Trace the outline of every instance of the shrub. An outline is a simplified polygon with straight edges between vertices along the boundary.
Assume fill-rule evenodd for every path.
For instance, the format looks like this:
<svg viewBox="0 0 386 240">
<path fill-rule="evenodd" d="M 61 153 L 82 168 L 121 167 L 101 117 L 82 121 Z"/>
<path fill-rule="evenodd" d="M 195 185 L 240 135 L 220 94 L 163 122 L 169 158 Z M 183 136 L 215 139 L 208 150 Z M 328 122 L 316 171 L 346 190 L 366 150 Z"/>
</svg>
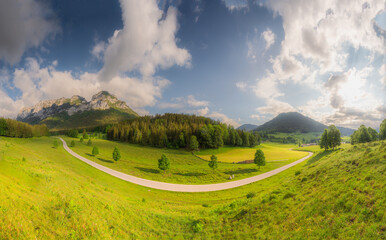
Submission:
<svg viewBox="0 0 386 240">
<path fill-rule="evenodd" d="M 80 137 L 80 141 L 82 144 L 84 140 L 83 137 Z"/>
<path fill-rule="evenodd" d="M 299 175 L 301 172 L 300 171 L 296 171 L 295 174 L 295 176 Z"/>
<path fill-rule="evenodd" d="M 70 147 L 75 147 L 75 141 L 73 139 L 70 144 Z"/>
<path fill-rule="evenodd" d="M 97 155 L 99 154 L 99 148 L 96 146 L 94 146 L 92 150 L 92 155 L 96 156 Z"/>
<path fill-rule="evenodd" d="M 92 142 L 90 138 L 87 143 L 88 146 L 91 146 L 92 144 Z"/>
<path fill-rule="evenodd" d="M 194 222 L 193 220 L 192 227 L 192 228 L 195 233 L 200 232 L 202 231 L 204 226 L 199 220 L 195 220 Z"/>
<path fill-rule="evenodd" d="M 255 197 L 257 195 L 253 192 L 249 192 L 246 196 L 248 199 L 251 198 Z"/>
</svg>

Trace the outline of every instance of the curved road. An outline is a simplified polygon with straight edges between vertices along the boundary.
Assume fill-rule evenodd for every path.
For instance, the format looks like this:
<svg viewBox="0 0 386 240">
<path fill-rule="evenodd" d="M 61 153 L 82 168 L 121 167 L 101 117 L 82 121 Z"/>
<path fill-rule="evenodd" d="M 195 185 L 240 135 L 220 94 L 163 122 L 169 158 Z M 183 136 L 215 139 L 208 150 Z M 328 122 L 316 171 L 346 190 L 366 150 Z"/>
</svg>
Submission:
<svg viewBox="0 0 386 240">
<path fill-rule="evenodd" d="M 239 180 L 222 183 L 201 185 L 193 185 L 177 184 L 154 181 L 140 178 L 129 175 L 109 168 L 94 162 L 88 159 L 81 156 L 70 149 L 62 138 L 58 138 L 63 142 L 63 146 L 65 150 L 75 157 L 84 162 L 108 174 L 126 181 L 143 186 L 156 189 L 169 191 L 180 192 L 204 192 L 224 190 L 233 188 L 245 185 L 262 180 L 277 174 L 285 170 L 302 162 L 307 159 L 314 154 L 310 152 L 307 156 L 300 159 L 289 164 L 265 173 L 255 176 Z"/>
</svg>

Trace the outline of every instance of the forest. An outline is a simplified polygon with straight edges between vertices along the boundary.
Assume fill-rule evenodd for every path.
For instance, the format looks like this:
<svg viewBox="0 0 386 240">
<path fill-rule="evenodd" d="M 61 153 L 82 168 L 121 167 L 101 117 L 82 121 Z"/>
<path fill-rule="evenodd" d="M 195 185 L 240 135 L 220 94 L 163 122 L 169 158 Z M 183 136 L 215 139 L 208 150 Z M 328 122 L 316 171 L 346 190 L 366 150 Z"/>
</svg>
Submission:
<svg viewBox="0 0 386 240">
<path fill-rule="evenodd" d="M 232 127 L 206 117 L 183 114 L 174 114 L 168 113 L 163 115 L 146 116 L 133 119 L 113 125 L 107 129 L 107 138 L 111 140 L 117 140 L 131 143 L 157 147 L 178 148 L 182 148 L 189 147 L 192 135 L 196 137 L 200 148 L 218 148 L 225 145 L 251 147 L 260 144 L 260 135 L 256 132 L 252 133 L 245 131 L 237 130 Z"/>
<path fill-rule="evenodd" d="M 14 137 L 21 138 L 27 138 L 34 137 L 47 136 L 49 135 L 49 131 L 46 125 L 42 124 L 43 125 L 32 125 L 12 119 L 0 118 L 0 136 Z"/>
</svg>

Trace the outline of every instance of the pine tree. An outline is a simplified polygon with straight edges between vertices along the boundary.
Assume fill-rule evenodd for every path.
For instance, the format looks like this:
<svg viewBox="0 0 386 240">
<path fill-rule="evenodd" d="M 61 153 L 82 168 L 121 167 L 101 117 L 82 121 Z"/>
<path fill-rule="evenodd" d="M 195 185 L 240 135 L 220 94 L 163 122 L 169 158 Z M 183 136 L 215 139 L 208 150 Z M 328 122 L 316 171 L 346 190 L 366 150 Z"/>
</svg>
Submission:
<svg viewBox="0 0 386 240">
<path fill-rule="evenodd" d="M 116 147 L 115 147 L 112 154 L 114 160 L 117 161 L 121 158 L 121 155 L 119 149 Z"/>
<path fill-rule="evenodd" d="M 163 170 L 165 174 L 166 172 L 166 170 L 170 168 L 170 161 L 165 154 L 162 154 L 160 159 L 158 161 L 158 165 L 159 169 Z"/>
<path fill-rule="evenodd" d="M 97 155 L 99 154 L 99 148 L 96 146 L 94 146 L 92 150 L 92 155 L 96 156 Z"/>
</svg>

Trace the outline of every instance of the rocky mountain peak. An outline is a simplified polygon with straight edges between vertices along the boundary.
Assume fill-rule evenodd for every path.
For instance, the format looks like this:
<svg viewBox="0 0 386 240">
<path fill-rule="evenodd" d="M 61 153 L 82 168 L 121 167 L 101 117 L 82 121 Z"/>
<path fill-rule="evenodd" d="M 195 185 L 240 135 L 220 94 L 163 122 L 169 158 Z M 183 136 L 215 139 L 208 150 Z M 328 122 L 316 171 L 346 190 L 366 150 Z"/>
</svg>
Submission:
<svg viewBox="0 0 386 240">
<path fill-rule="evenodd" d="M 58 99 L 41 101 L 32 107 L 25 108 L 18 114 L 17 119 L 21 121 L 32 123 L 37 122 L 60 113 L 66 113 L 70 116 L 76 113 L 93 110 L 106 110 L 112 108 L 116 109 L 123 112 L 133 113 L 136 114 L 127 106 L 125 102 L 119 100 L 113 95 L 106 91 L 102 91 L 94 95 L 93 94 L 91 101 L 89 102 L 83 97 L 75 95 L 70 98 L 60 98 Z"/>
</svg>

